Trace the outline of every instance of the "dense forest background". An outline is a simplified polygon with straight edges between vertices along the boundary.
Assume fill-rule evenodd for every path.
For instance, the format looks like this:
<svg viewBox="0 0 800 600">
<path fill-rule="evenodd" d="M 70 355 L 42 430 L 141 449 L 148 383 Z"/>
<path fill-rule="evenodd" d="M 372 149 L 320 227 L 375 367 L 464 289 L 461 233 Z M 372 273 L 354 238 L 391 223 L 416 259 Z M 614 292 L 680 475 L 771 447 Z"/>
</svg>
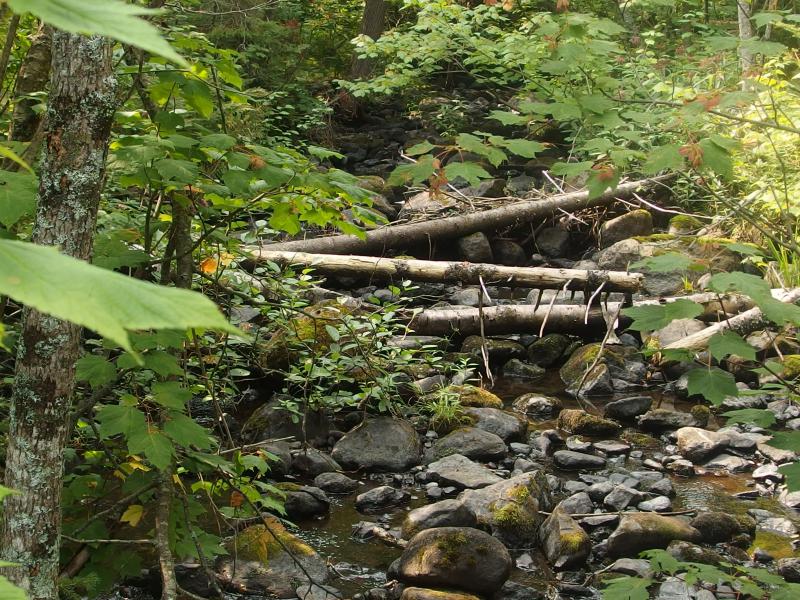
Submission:
<svg viewBox="0 0 800 600">
<path fill-rule="evenodd" d="M 788 403 L 779 417 L 764 403 L 728 405 L 722 423 L 770 436 L 774 447 L 789 452 L 769 492 L 800 490 L 800 433 L 786 424 L 798 397 L 798 200 L 800 196 L 800 16 L 796 0 L 733 1 L 333 0 L 8 0 L 0 4 L 0 156 L 0 347 L 4 521 L 0 550 L 7 564 L 1 598 L 99 597 L 129 584 L 166 598 L 278 592 L 224 575 L 241 543 L 272 553 L 276 543 L 295 559 L 309 548 L 283 529 L 295 484 L 282 479 L 298 462 L 273 444 L 292 438 L 292 452 L 331 447 L 367 416 L 386 415 L 442 435 L 469 422 L 463 382 L 476 394 L 495 383 L 495 360 L 519 357 L 487 342 L 483 314 L 487 271 L 440 275 L 473 286 L 466 304 L 480 312 L 477 347 L 457 351 L 430 338 L 412 346 L 396 342 L 433 307 L 431 267 L 401 261 L 426 259 L 577 270 L 572 274 L 537 274 L 551 290 L 575 291 L 577 271 L 616 272 L 617 280 L 585 275 L 578 331 L 552 295 L 528 303 L 551 308 L 530 332 L 544 338 L 546 321 L 600 347 L 585 363 L 571 395 L 580 399 L 608 345 L 631 333 L 654 384 L 687 376 L 686 395 L 715 409 L 731 397 L 770 394 Z M 510 215 L 526 202 L 556 197 L 561 203 L 545 215 L 505 222 L 469 247 L 442 233 L 438 219 L 504 208 Z M 697 343 L 663 343 L 650 334 L 680 319 L 702 318 L 709 302 L 729 294 L 748 299 L 740 326 L 719 327 Z M 312 259 L 287 259 L 269 251 L 334 248 L 335 253 L 398 257 L 387 286 L 366 286 L 353 262 L 314 269 Z M 762 573 L 750 563 L 724 576 L 754 597 L 791 598 L 798 590 L 790 578 Z M 593 251 L 626 239 L 649 245 L 602 267 L 585 266 Z M 648 598 L 653 575 L 606 586 L 606 598 Z M 648 225 L 615 239 L 603 222 L 630 213 Z M 590 322 L 590 306 L 619 293 L 620 308 Z M 414 226 L 377 250 L 374 234 L 404 222 Z M 193 587 L 180 569 L 190 562 L 206 580 L 205 589 Z M 687 571 L 704 578 L 688 561 L 658 565 L 657 573 Z M 434 335 L 461 340 L 449 312 Z M 265 528 L 265 539 L 242 536 L 256 522 Z M 758 329 L 773 332 L 761 347 L 750 334 Z M 687 298 L 631 306 L 633 301 L 676 296 Z M 568 358 L 566 341 L 549 367 Z M 337 426 L 318 427 L 321 414 Z M 430 383 L 439 376 L 456 387 Z"/>
</svg>

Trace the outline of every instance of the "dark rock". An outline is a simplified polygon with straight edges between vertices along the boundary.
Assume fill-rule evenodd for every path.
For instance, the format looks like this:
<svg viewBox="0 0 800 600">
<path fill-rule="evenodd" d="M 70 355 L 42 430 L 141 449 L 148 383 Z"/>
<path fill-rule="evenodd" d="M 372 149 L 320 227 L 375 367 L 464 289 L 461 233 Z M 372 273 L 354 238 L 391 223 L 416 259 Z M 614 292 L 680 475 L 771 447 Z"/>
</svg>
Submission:
<svg viewBox="0 0 800 600">
<path fill-rule="evenodd" d="M 669 544 L 667 548 L 667 552 L 679 561 L 686 562 L 700 563 L 712 565 L 718 565 L 724 561 L 723 557 L 717 552 L 686 541 L 676 540 Z"/>
<path fill-rule="evenodd" d="M 472 427 L 462 427 L 437 440 L 425 454 L 425 462 L 430 463 L 453 454 L 460 454 L 468 458 L 476 460 L 498 460 L 506 457 L 507 451 L 505 442 L 498 435 Z"/>
<path fill-rule="evenodd" d="M 602 457 L 566 450 L 561 450 L 554 453 L 553 457 L 554 463 L 558 468 L 566 470 L 598 469 L 604 468 L 606 464 L 606 460 Z"/>
<path fill-rule="evenodd" d="M 503 367 L 503 376 L 520 379 L 537 380 L 542 379 L 546 373 L 545 369 L 536 365 L 529 364 L 515 358 L 508 361 Z"/>
<path fill-rule="evenodd" d="M 550 367 L 560 360 L 571 343 L 570 339 L 564 335 L 556 333 L 551 333 L 535 341 L 528 348 L 528 359 L 531 363 L 545 368 Z"/>
<path fill-rule="evenodd" d="M 485 344 L 487 354 L 491 362 L 496 363 L 502 363 L 512 358 L 520 358 L 524 356 L 525 350 L 523 346 L 517 342 L 511 340 L 490 338 L 485 339 L 477 335 L 475 336 L 468 336 L 463 342 L 461 348 L 462 353 L 469 354 L 477 358 L 482 357 L 482 349 Z"/>
<path fill-rule="evenodd" d="M 395 506 L 407 502 L 411 496 L 408 492 L 388 486 L 384 485 L 369 490 L 357 496 L 355 500 L 355 505 L 358 510 L 363 512 L 379 510 L 388 506 Z"/>
<path fill-rule="evenodd" d="M 302 450 L 297 450 L 292 453 L 292 469 L 305 475 L 310 477 L 314 477 L 325 472 L 341 471 L 342 467 L 332 458 L 326 453 L 309 447 Z"/>
<path fill-rule="evenodd" d="M 645 413 L 652 407 L 652 397 L 648 396 L 634 396 L 618 400 L 606 404 L 604 411 L 606 417 L 626 420 L 635 418 L 635 417 Z"/>
<path fill-rule="evenodd" d="M 401 555 L 397 569 L 398 578 L 406 584 L 422 586 L 449 587 L 479 594 L 491 594 L 499 590 L 510 574 L 513 562 L 508 552 L 499 541 L 486 533 L 476 529 L 457 527 L 446 527 L 423 530 L 411 539 Z"/>
<path fill-rule="evenodd" d="M 474 527 L 478 524 L 474 512 L 462 502 L 455 500 L 445 500 L 421 507 L 413 510 L 408 513 L 402 525 L 402 535 L 404 539 L 409 539 L 424 529 L 428 529 L 440 527 Z"/>
<path fill-rule="evenodd" d="M 347 468 L 399 472 L 419 464 L 421 448 L 418 434 L 410 423 L 390 417 L 376 417 L 366 421 L 359 427 L 347 433 L 335 446 L 332 453 L 333 458 Z"/>
<path fill-rule="evenodd" d="M 536 237 L 535 243 L 539 251 L 543 254 L 550 257 L 563 257 L 570 251 L 570 234 L 565 230 L 560 228 L 550 227 L 540 231 Z"/>
<path fill-rule="evenodd" d="M 343 474 L 334 472 L 328 472 L 319 474 L 314 480 L 314 485 L 319 488 L 330 494 L 349 494 L 355 491 L 358 487 L 359 483 L 355 480 L 350 478 Z"/>
<path fill-rule="evenodd" d="M 690 413 L 678 412 L 666 409 L 653 409 L 640 416 L 638 420 L 639 426 L 646 431 L 653 431 L 658 432 L 673 429 L 679 429 L 683 427 L 702 427 L 705 423 L 701 424 L 697 418 Z"/>
<path fill-rule="evenodd" d="M 305 518 L 327 513 L 330 507 L 330 501 L 323 490 L 317 487 L 309 486 L 302 486 L 290 483 L 281 483 L 276 486 L 283 491 L 285 495 L 284 502 L 284 507 L 289 518 Z"/>
<path fill-rule="evenodd" d="M 778 572 L 787 582 L 796 583 L 800 583 L 800 558 L 782 558 L 777 561 L 777 568 Z"/>
<path fill-rule="evenodd" d="M 456 245 L 461 259 L 473 263 L 493 263 L 493 254 L 490 242 L 485 234 L 481 232 L 477 232 L 458 239 Z"/>
<path fill-rule="evenodd" d="M 468 287 L 457 291 L 450 296 L 450 303 L 458 306 L 477 307 L 481 305 L 486 306 L 492 306 L 495 302 L 490 298 L 477 287 Z"/>
<path fill-rule="evenodd" d="M 316 584 L 306 584 L 296 588 L 296 597 L 303 600 L 339 600 L 343 597 L 341 592 L 336 588 L 329 586 L 324 586 Z"/>
<path fill-rule="evenodd" d="M 496 435 L 506 442 L 522 439 L 527 431 L 527 422 L 517 416 L 495 408 L 479 408 L 469 407 L 463 410 L 466 415 L 472 418 L 474 427 Z"/>
<path fill-rule="evenodd" d="M 279 399 L 273 399 L 257 408 L 243 425 L 241 435 L 245 441 L 254 443 L 267 439 L 294 437 L 299 440 L 327 439 L 329 431 L 330 416 L 326 412 L 314 411 L 309 411 L 305 421 L 305 430 L 302 422 L 294 422 L 290 411 L 283 409 Z"/>
<path fill-rule="evenodd" d="M 515 242 L 510 240 L 497 240 L 492 244 L 492 248 L 494 259 L 498 264 L 510 266 L 525 266 L 528 261 L 527 255 L 521 246 Z"/>
<path fill-rule="evenodd" d="M 480 600 L 477 596 L 467 593 L 463 593 L 450 590 L 446 591 L 415 587 L 406 587 L 402 592 L 399 600 Z"/>
<path fill-rule="evenodd" d="M 605 506 L 614 511 L 621 511 L 631 505 L 635 505 L 644 499 L 643 494 L 637 490 L 621 485 L 617 485 L 604 499 Z"/>
</svg>

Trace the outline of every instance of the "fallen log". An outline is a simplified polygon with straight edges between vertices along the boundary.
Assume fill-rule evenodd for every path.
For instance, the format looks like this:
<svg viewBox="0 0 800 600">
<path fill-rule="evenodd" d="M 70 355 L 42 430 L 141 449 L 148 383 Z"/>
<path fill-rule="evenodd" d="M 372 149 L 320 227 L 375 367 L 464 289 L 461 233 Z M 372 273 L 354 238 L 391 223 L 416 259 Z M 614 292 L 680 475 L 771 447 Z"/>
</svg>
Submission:
<svg viewBox="0 0 800 600">
<path fill-rule="evenodd" d="M 531 305 L 502 305 L 482 308 L 483 328 L 481 326 L 481 309 L 476 308 L 460 309 L 429 309 L 418 313 L 410 320 L 409 328 L 417 334 L 424 335 L 446 336 L 456 334 L 464 336 L 481 334 L 492 335 L 515 333 L 539 333 L 545 317 L 547 318 L 546 330 L 562 333 L 584 334 L 605 332 L 607 327 L 603 307 L 595 306 L 588 309 L 580 305 L 555 305 L 551 307 L 543 305 L 538 307 Z M 608 305 L 609 312 L 613 315 L 618 303 Z"/>
<path fill-rule="evenodd" d="M 371 257 L 367 256 L 345 256 L 333 254 L 320 254 L 285 251 L 271 251 L 266 247 L 252 252 L 258 261 L 271 261 L 283 266 L 300 265 L 313 268 L 317 272 L 326 276 L 337 275 L 358 276 L 383 280 L 395 278 L 431 282 L 457 282 L 475 284 L 497 285 L 546 289 L 563 289 L 568 282 L 567 290 L 593 291 L 603 285 L 603 291 L 632 293 L 638 291 L 643 280 L 643 274 L 611 271 L 502 266 L 493 264 Z"/>
<path fill-rule="evenodd" d="M 293 251 L 331 254 L 382 253 L 389 249 L 405 247 L 433 239 L 444 239 L 464 236 L 475 232 L 500 229 L 540 218 L 550 217 L 563 211 L 570 212 L 611 203 L 618 198 L 627 198 L 643 188 L 668 180 L 672 176 L 664 176 L 655 178 L 629 182 L 594 198 L 590 198 L 588 191 L 561 194 L 538 200 L 523 201 L 488 210 L 468 214 L 425 221 L 384 227 L 366 232 L 363 238 L 351 235 L 338 235 L 262 245 L 263 250 Z"/>
<path fill-rule="evenodd" d="M 769 325 L 770 322 L 758 307 L 754 307 L 726 320 L 715 324 L 703 330 L 665 346 L 665 350 L 679 349 L 693 351 L 702 351 L 706 349 L 711 338 L 718 333 L 730 330 L 744 336 Z M 800 300 L 800 288 L 795 288 L 784 292 L 773 290 L 773 296 L 785 303 L 794 303 Z"/>
</svg>

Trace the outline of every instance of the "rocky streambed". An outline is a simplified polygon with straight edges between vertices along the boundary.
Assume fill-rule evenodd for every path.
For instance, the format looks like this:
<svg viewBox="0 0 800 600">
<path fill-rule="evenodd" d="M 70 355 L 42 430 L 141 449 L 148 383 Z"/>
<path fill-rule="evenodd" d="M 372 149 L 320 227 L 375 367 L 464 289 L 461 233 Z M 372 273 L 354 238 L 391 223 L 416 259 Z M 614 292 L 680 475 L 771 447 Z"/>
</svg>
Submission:
<svg viewBox="0 0 800 600">
<path fill-rule="evenodd" d="M 649 561 L 636 558 L 643 549 L 665 548 L 681 561 L 758 565 L 773 569 L 791 581 L 797 579 L 800 562 L 796 551 L 799 496 L 782 490 L 777 464 L 792 457 L 765 444 L 768 438 L 754 428 L 720 428 L 714 416 L 673 394 L 623 394 L 604 401 L 580 402 L 563 392 L 564 385 L 552 376 L 538 382 L 506 377 L 497 382 L 494 393 L 464 385 L 457 387 L 472 423 L 441 434 L 411 421 L 374 415 L 345 433 L 330 426 L 328 447 L 302 449 L 298 443 L 278 442 L 266 447 L 280 458 L 274 476 L 286 495 L 287 518 L 297 526 L 288 530 L 274 519 L 270 528 L 257 524 L 239 533 L 231 556 L 217 562 L 218 577 L 239 591 L 279 598 L 449 600 L 598 597 L 604 579 L 622 574 L 651 575 Z M 696 590 L 679 579 L 667 577 L 656 598 L 698 598 Z M 732 589 L 703 589 L 719 598 L 736 597 Z M 778 401 L 769 405 L 778 415 L 786 407 Z"/>
</svg>

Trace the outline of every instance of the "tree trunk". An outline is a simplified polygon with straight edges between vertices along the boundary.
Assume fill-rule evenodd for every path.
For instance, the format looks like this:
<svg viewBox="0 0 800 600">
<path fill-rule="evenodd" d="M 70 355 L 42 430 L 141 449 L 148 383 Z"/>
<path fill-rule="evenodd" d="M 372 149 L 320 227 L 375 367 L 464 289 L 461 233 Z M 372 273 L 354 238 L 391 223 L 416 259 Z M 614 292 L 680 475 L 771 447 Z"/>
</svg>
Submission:
<svg viewBox="0 0 800 600">
<path fill-rule="evenodd" d="M 317 272 L 324 275 L 335 275 L 357 276 L 368 280 L 406 279 L 431 282 L 456 282 L 478 284 L 482 278 L 484 284 L 545 289 L 561 289 L 569 282 L 568 290 L 593 291 L 603 284 L 603 292 L 638 292 L 644 275 L 633 273 L 593 270 L 515 267 L 475 263 L 383 258 L 364 256 L 347 256 L 259 250 L 255 253 L 258 260 L 275 262 L 282 265 L 301 265 L 311 267 Z"/>
<path fill-rule="evenodd" d="M 750 0 L 737 0 L 737 8 L 739 32 L 740 41 L 750 40 L 754 34 L 751 18 L 752 6 Z M 742 87 L 746 92 L 750 87 L 749 79 L 754 63 L 754 57 L 752 51 L 747 48 L 740 46 L 739 53 L 742 76 Z"/>
<path fill-rule="evenodd" d="M 63 470 L 63 453 L 69 438 L 70 409 L 74 385 L 75 361 L 79 357 L 81 328 L 27 308 L 23 315 L 10 413 L 5 485 L 20 492 L 5 499 L 1 547 L 5 559 L 20 564 L 8 572 L 10 580 L 26 589 L 31 600 L 56 600 L 61 518 L 61 493 Z M 37 215 L 32 241 L 43 245 L 57 245 L 66 254 L 84 260 L 90 259 L 99 200 L 104 178 L 108 143 L 115 107 L 115 87 L 111 59 L 111 45 L 103 38 L 82 36 L 56 31 L 52 34 L 53 56 L 46 145 L 41 170 Z"/>
<path fill-rule="evenodd" d="M 5 80 L 6 72 L 16 37 L 17 30 L 20 19 L 19 15 L 13 14 L 10 19 L 2 52 L 0 55 L 0 87 Z"/>
<path fill-rule="evenodd" d="M 387 5 L 386 0 L 366 0 L 361 26 L 360 34 L 368 36 L 373 40 L 377 40 L 383 34 L 387 9 Z M 372 60 L 359 58 L 356 56 L 353 60 L 351 75 L 351 79 L 365 79 L 371 75 L 374 65 Z"/>
<path fill-rule="evenodd" d="M 48 26 L 42 25 L 39 30 L 31 39 L 31 45 L 19 71 L 14 94 L 16 98 L 9 135 L 9 139 L 16 141 L 30 141 L 33 137 L 42 118 L 42 114 L 38 114 L 32 109 L 38 101 L 22 97 L 37 92 L 44 91 L 50 74 L 51 64 L 52 31 Z"/>
<path fill-rule="evenodd" d="M 496 208 L 464 215 L 384 227 L 366 232 L 363 238 L 350 235 L 339 235 L 263 245 L 262 250 L 296 251 L 329 254 L 355 254 L 382 253 L 389 249 L 398 249 L 435 239 L 456 238 L 480 231 L 490 231 L 508 227 L 559 214 L 612 203 L 618 198 L 629 197 L 639 190 L 670 180 L 672 175 L 625 183 L 591 200 L 587 191 L 560 194 L 539 200 L 523 201 Z"/>
</svg>

